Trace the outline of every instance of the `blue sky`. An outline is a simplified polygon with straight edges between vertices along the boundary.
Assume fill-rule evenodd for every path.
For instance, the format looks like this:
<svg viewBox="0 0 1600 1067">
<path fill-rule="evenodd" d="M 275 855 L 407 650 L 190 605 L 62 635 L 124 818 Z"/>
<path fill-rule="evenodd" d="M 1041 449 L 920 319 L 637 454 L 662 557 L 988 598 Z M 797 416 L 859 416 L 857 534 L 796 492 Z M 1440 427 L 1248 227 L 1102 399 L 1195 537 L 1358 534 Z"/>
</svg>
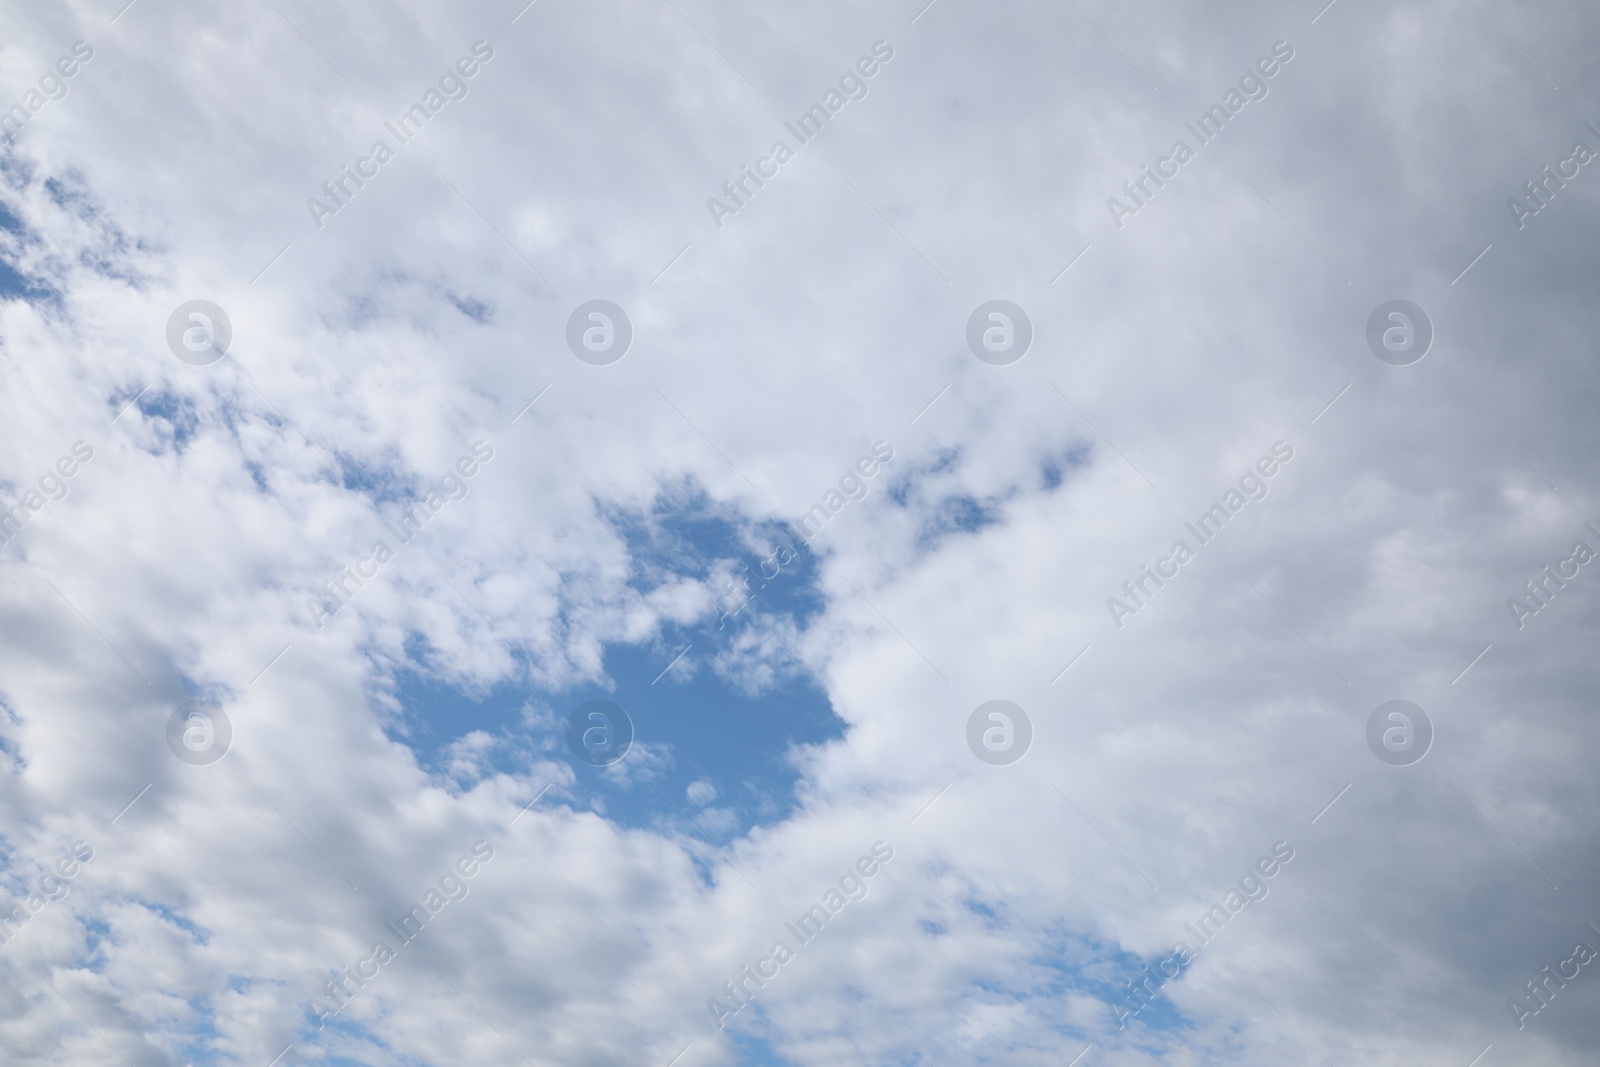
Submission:
<svg viewBox="0 0 1600 1067">
<path fill-rule="evenodd" d="M 500 771 L 514 771 L 520 755 L 553 743 L 578 775 L 582 793 L 599 795 L 609 816 L 631 826 L 659 826 L 681 818 L 655 790 L 634 781 L 621 785 L 567 753 L 563 733 L 531 720 L 534 708 L 550 708 L 564 725 L 566 715 L 586 701 L 602 698 L 616 702 L 632 717 L 637 743 L 664 748 L 667 765 L 653 783 L 680 807 L 693 808 L 686 791 L 692 782 L 710 782 L 720 807 L 731 808 L 739 818 L 728 835 L 789 818 L 795 806 L 799 769 L 792 754 L 797 747 L 819 745 L 842 737 L 845 728 L 815 680 L 797 664 L 758 689 L 740 674 L 726 675 L 714 665 L 742 630 L 778 618 L 802 631 L 821 609 L 815 559 L 799 538 L 772 524 L 758 530 L 692 507 L 665 513 L 610 516 L 628 545 L 634 571 L 633 586 L 644 592 L 664 573 L 710 578 L 719 561 L 728 580 L 749 581 L 749 594 L 717 587 L 719 607 L 695 625 L 663 627 L 646 645 L 606 644 L 602 677 L 555 691 L 541 687 L 532 673 L 479 694 L 429 677 L 427 649 L 415 648 L 416 661 L 396 677 L 395 694 L 405 712 L 403 738 L 423 766 L 438 766 L 449 746 L 474 730 L 506 740 L 491 762 Z M 749 541 L 765 537 L 783 538 L 801 554 L 767 582 L 759 578 L 768 555 L 751 551 Z"/>
</svg>

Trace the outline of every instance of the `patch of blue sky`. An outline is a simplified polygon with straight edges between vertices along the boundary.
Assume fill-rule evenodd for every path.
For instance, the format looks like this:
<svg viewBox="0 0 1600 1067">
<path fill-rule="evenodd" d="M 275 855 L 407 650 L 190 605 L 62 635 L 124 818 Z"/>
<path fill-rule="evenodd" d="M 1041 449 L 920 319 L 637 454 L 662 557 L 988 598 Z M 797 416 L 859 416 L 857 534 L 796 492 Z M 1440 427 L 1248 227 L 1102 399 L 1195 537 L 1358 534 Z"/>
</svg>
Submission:
<svg viewBox="0 0 1600 1067">
<path fill-rule="evenodd" d="M 209 1065 L 215 1063 L 226 1062 L 225 1058 L 213 1051 L 223 1038 L 217 1027 L 214 1013 L 207 1008 L 207 997 L 196 996 L 183 999 L 184 1005 L 193 1012 L 195 1017 L 184 1021 L 184 1033 L 176 1044 L 188 1063 Z"/>
<path fill-rule="evenodd" d="M 9 262 L 0 255 L 0 299 L 28 299 L 34 292 L 33 288 L 26 278 Z"/>
<path fill-rule="evenodd" d="M 199 418 L 193 399 L 172 392 L 162 391 L 145 391 L 136 402 L 138 409 L 155 427 L 159 435 L 167 439 L 174 451 L 181 453 L 199 428 Z"/>
<path fill-rule="evenodd" d="M 1182 1013 L 1164 992 L 1165 988 L 1181 980 L 1189 965 L 1179 964 L 1170 950 L 1146 958 L 1115 945 L 1096 941 L 1083 941 L 1072 948 L 1077 961 L 1068 963 L 1065 959 L 1048 959 L 1039 961 L 1056 972 L 1059 991 L 1071 991 L 1092 996 L 1107 1004 L 1105 1026 L 1114 1030 L 1122 1016 L 1119 1007 L 1132 1014 L 1123 1021 L 1126 1029 L 1136 1033 L 1141 1028 L 1159 1032 L 1186 1031 L 1194 1029 L 1194 1023 Z M 1169 977 L 1160 967 L 1168 959 L 1179 972 Z"/>
<path fill-rule="evenodd" d="M 789 1060 L 780 1055 L 767 1040 L 759 1036 L 742 1032 L 730 1026 L 726 1032 L 730 1041 L 739 1050 L 738 1063 L 743 1067 L 793 1067 L 794 1061 Z"/>
<path fill-rule="evenodd" d="M 1042 490 L 1052 493 L 1063 484 L 1072 471 L 1087 465 L 1092 460 L 1092 448 L 1085 442 L 1041 459 L 1031 479 L 1027 474 L 987 495 L 978 496 L 949 484 L 961 470 L 965 457 L 959 448 L 943 448 L 925 460 L 902 469 L 889 484 L 887 495 L 893 505 L 914 515 L 919 522 L 914 545 L 920 554 L 934 551 L 945 539 L 957 534 L 974 534 L 1003 520 L 1005 505 L 1023 491 L 1023 483 L 1035 479 Z"/>
<path fill-rule="evenodd" d="M 493 314 L 492 308 L 484 302 L 471 297 L 465 297 L 452 292 L 446 295 L 452 305 L 464 315 L 480 325 L 490 323 Z"/>
<path fill-rule="evenodd" d="M 106 255 L 98 254 L 85 247 L 79 251 L 79 261 L 105 276 L 118 279 L 136 287 L 142 286 L 146 281 L 134 265 L 130 251 L 147 251 L 137 240 L 131 240 L 113 221 L 109 220 L 79 179 L 74 178 L 74 185 L 58 178 L 49 178 L 42 183 L 52 202 L 76 215 L 100 233 L 106 242 Z"/>
<path fill-rule="evenodd" d="M 17 268 L 10 256 L 0 252 L 0 298 L 15 298 L 26 299 L 35 292 L 31 283 Z M 1 200 L 0 203 L 0 229 L 20 237 L 26 233 L 21 222 Z M 14 240 L 9 240 L 3 243 L 7 246 L 14 244 Z"/>
<path fill-rule="evenodd" d="M 997 496 L 981 500 L 969 494 L 958 493 L 945 496 L 932 505 L 918 536 L 918 547 L 927 551 L 953 533 L 975 533 L 1000 521 L 1002 517 L 1001 505 L 1007 497 Z"/>
<path fill-rule="evenodd" d="M 960 466 L 961 452 L 959 448 L 947 447 L 938 450 L 921 462 L 913 461 L 908 467 L 904 467 L 894 475 L 888 488 L 887 495 L 894 504 L 903 508 L 911 506 L 916 492 L 927 479 L 955 471 Z"/>
<path fill-rule="evenodd" d="M 974 996 L 987 1003 L 1008 1002 L 1034 1005 L 1032 1013 L 1047 1019 L 1051 1013 L 1045 1005 L 1053 1001 L 1064 1009 L 1069 995 L 1088 996 L 1105 1004 L 1103 1019 L 1085 1026 L 1066 1023 L 1064 1019 L 1048 1024 L 1061 1037 L 1064 1063 L 1101 1032 L 1116 1032 L 1123 1017 L 1118 1005 L 1128 1012 L 1124 1033 L 1136 1041 L 1141 1031 L 1159 1034 L 1195 1031 L 1196 1025 L 1154 984 L 1143 1005 L 1132 997 L 1130 987 L 1146 980 L 1146 965 L 1151 975 L 1162 976 L 1158 965 L 1171 954 L 1159 954 L 1146 959 L 1119 946 L 1060 930 L 1033 958 L 1024 983 L 1016 984 L 992 980 L 974 981 Z M 1177 976 L 1165 979 L 1166 986 L 1181 980 L 1188 967 L 1183 967 Z M 997 913 L 968 904 L 968 910 L 991 916 Z"/>
<path fill-rule="evenodd" d="M 315 1064 L 319 1067 L 370 1067 L 371 1060 L 347 1057 L 332 1051 L 329 1046 L 359 1044 L 391 1054 L 390 1047 L 379 1033 L 349 1017 L 348 1013 L 333 1016 L 325 1021 L 319 1030 L 312 1012 L 306 1011 L 306 1024 L 294 1046 L 278 1062 L 277 1067 L 299 1067 L 306 1064 Z M 388 1062 L 400 1065 L 416 1064 L 420 1067 L 423 1061 L 396 1056 Z M 237 1063 L 234 1058 L 199 1061 L 206 1063 Z"/>
<path fill-rule="evenodd" d="M 485 757 L 494 770 L 522 773 L 533 755 L 549 750 L 575 767 L 579 791 L 600 802 L 607 816 L 627 826 L 669 827 L 691 836 L 698 832 L 721 841 L 756 825 L 781 821 L 795 809 L 798 772 L 792 757 L 797 746 L 816 746 L 841 737 L 844 726 L 814 678 L 786 657 L 753 683 L 748 670 L 727 667 L 726 655 L 746 628 L 768 626 L 776 619 L 791 621 L 798 632 L 823 608 L 815 561 L 799 540 L 782 527 L 753 527 L 710 509 L 700 496 L 678 497 L 679 509 L 607 516 L 628 545 L 633 564 L 630 582 L 643 593 L 684 576 L 708 580 L 719 574 L 750 575 L 748 586 L 739 585 L 708 614 L 688 626 L 671 623 L 642 644 L 609 643 L 604 649 L 603 676 L 555 691 L 541 689 L 526 676 L 502 682 L 485 692 L 472 692 L 431 672 L 426 649 L 411 648 L 408 664 L 394 674 L 394 694 L 402 709 L 402 724 L 391 734 L 414 749 L 422 767 L 447 774 L 451 745 L 476 730 L 502 741 Z M 609 699 L 622 707 L 633 721 L 636 743 L 669 753 L 645 780 L 589 766 L 566 749 L 564 721 L 571 711 L 590 699 Z M 779 536 L 797 553 L 787 566 L 763 565 Z M 552 725 L 527 711 L 543 705 L 555 711 L 558 722 Z M 691 801 L 689 786 L 708 782 L 715 794 L 700 786 Z"/>
<path fill-rule="evenodd" d="M 109 941 L 111 934 L 109 924 L 99 919 L 80 918 L 80 922 L 85 931 L 87 953 L 92 955 L 98 952 L 100 946 Z M 104 962 L 102 958 L 99 963 L 103 967 Z"/>
<path fill-rule="evenodd" d="M 1052 492 L 1063 484 L 1068 474 L 1075 470 L 1089 465 L 1093 459 L 1093 446 L 1085 441 L 1057 454 L 1045 456 L 1040 465 L 1042 489 Z"/>
<path fill-rule="evenodd" d="M 0 299 L 16 299 L 37 302 L 59 303 L 61 294 L 48 286 L 39 284 L 22 271 L 14 248 L 22 239 L 20 225 L 17 230 L 19 237 L 0 240 Z M 0 225 L 7 232 L 12 231 L 12 226 Z M 7 215 L 11 222 L 15 223 L 15 218 Z"/>
<path fill-rule="evenodd" d="M 974 533 L 1002 519 L 1001 506 L 1018 492 L 1017 487 L 1009 487 L 982 499 L 965 492 L 946 489 L 939 483 L 947 481 L 959 471 L 964 457 L 959 449 L 945 448 L 920 464 L 914 464 L 899 472 L 889 486 L 888 497 L 895 506 L 913 513 L 919 521 L 915 544 L 920 553 L 929 553 L 953 533 Z"/>
<path fill-rule="evenodd" d="M 250 476 L 253 484 L 262 495 L 271 495 L 273 491 L 268 479 L 269 471 L 264 465 L 254 461 L 246 460 L 244 465 Z"/>
<path fill-rule="evenodd" d="M 339 472 L 343 488 L 365 494 L 377 505 L 400 502 L 408 505 L 426 496 L 430 487 L 425 481 L 402 473 L 396 466 L 364 462 L 342 453 L 339 458 Z"/>
<path fill-rule="evenodd" d="M 133 897 L 131 901 L 169 924 L 182 930 L 190 936 L 197 945 L 209 945 L 212 936 L 210 932 L 199 926 L 169 905 L 143 898 Z"/>
</svg>

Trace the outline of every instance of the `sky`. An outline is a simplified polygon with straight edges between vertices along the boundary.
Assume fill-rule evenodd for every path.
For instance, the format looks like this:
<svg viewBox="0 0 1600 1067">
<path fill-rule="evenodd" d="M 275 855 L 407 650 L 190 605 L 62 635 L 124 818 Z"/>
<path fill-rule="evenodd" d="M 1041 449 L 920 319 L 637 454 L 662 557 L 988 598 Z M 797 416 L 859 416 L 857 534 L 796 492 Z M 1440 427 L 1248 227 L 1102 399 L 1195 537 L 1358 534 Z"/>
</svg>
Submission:
<svg viewBox="0 0 1600 1067">
<path fill-rule="evenodd" d="M 121 1067 L 1063 1065 L 1580 1065 L 1600 1041 L 1600 729 L 1593 716 L 1600 603 L 1595 226 L 1600 223 L 1600 23 L 1586 5 L 1545 0 L 1002 3 L 416 2 L 69 0 L 0 7 L 0 1052 L 5 1064 Z"/>
</svg>

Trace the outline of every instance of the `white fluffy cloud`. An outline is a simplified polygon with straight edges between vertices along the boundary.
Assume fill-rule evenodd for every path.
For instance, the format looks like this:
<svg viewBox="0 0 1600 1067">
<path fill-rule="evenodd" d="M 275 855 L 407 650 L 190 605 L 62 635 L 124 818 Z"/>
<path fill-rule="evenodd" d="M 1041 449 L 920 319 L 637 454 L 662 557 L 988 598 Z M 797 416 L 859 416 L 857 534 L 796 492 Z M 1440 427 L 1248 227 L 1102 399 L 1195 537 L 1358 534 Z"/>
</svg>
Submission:
<svg viewBox="0 0 1600 1067">
<path fill-rule="evenodd" d="M 1519 1028 L 1509 1002 L 1597 933 L 1590 650 L 1599 618 L 1587 566 L 1519 625 L 1506 602 L 1583 540 L 1599 550 L 1589 242 L 1596 215 L 1587 166 L 1520 229 L 1505 202 L 1585 139 L 1597 27 L 1580 5 L 1248 5 L 1221 15 L 1153 4 L 756 8 L 677 3 L 178 7 L 146 0 L 12 13 L 1 107 L 84 40 L 94 53 L 5 149 L 1 253 L 26 290 L 0 301 L 0 489 L 27 521 L 0 552 L 0 887 L 27 915 L 0 951 L 0 1047 L 15 1064 L 515 1063 L 980 1062 L 1252 1063 L 1579 1063 L 1598 1038 L 1600 982 L 1584 968 Z M 721 650 L 695 649 L 662 687 L 713 675 L 748 696 L 814 679 L 844 724 L 837 740 L 793 747 L 795 810 L 754 824 L 715 766 L 657 797 L 683 721 L 604 773 L 566 759 L 557 691 L 606 683 L 607 649 L 639 645 L 671 660 L 670 629 L 716 622 L 728 559 L 643 558 L 622 517 L 712 509 L 755 543 L 817 502 L 880 440 L 895 456 L 813 541 L 821 610 L 800 622 L 758 600 Z M 532 744 L 468 729 L 426 759 L 396 696 L 402 667 L 469 698 L 515 689 Z M 720 230 L 704 205 L 881 40 L 894 58 Z M 1294 57 L 1119 230 L 1105 204 L 1281 39 Z M 480 841 L 494 856 L 320 1031 L 305 1009 Z M 481 40 L 493 57 L 319 229 L 306 205 Z M 1279 440 L 1294 457 L 1120 627 L 1107 607 Z M 879 841 L 894 854 L 721 1030 L 707 1008 Z M 1421 303 L 1437 333 L 1421 363 L 1392 368 L 1366 349 L 1367 315 L 1393 297 Z M 1021 363 L 991 367 L 965 349 L 971 309 L 999 296 L 1026 308 L 1036 337 Z M 1437 734 L 1426 760 L 1393 768 L 1367 750 L 1367 716 L 1392 697 L 1426 708 Z M 636 336 L 620 363 L 593 367 L 565 349 L 567 315 L 592 297 L 624 305 Z M 226 308 L 235 338 L 227 359 L 197 368 L 167 351 L 167 316 L 197 297 Z M 175 760 L 165 734 L 174 706 L 202 696 L 227 710 L 233 748 L 210 767 Z M 1011 767 L 980 763 L 965 742 L 972 709 L 1001 697 L 1028 711 L 1033 748 Z M 1203 948 L 1186 933 L 1279 840 L 1295 857 Z M 405 545 L 385 528 L 480 441 L 493 453 Z M 1199 952 L 1126 1031 L 1113 1006 L 1181 938 Z M 394 552 L 325 619 L 308 607 L 383 539 Z M 75 842 L 94 854 L 61 889 L 28 897 Z M 80 440 L 91 450 L 59 495 L 40 482 Z M 653 804 L 651 819 L 624 819 L 601 786 Z"/>
</svg>

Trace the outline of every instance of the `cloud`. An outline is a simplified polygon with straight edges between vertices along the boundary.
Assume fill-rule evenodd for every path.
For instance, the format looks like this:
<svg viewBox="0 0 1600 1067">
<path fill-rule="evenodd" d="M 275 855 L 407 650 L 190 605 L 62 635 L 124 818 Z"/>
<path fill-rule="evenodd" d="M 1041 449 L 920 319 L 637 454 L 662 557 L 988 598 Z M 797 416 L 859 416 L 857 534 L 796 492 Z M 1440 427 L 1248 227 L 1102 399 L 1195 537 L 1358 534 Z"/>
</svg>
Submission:
<svg viewBox="0 0 1600 1067">
<path fill-rule="evenodd" d="M 1505 602 L 1597 522 L 1587 170 L 1518 229 L 1505 201 L 1582 136 L 1595 27 L 1578 5 L 1175 11 L 1146 4 L 982 9 L 941 2 L 925 10 L 479 5 L 30 11 L 3 47 L 8 68 L 38 73 L 82 39 L 95 54 L 0 160 L 0 416 L 8 430 L 0 505 L 15 506 L 80 439 L 95 453 L 0 551 L 0 909 L 25 898 L 63 849 L 88 841 L 96 858 L 0 952 L 0 1044 L 8 1064 L 386 1062 L 836 1062 L 840 1059 L 1041 1062 L 1321 1062 L 1579 1062 L 1600 1036 L 1587 972 L 1519 1029 L 1508 1001 L 1596 933 L 1590 653 L 1599 617 L 1585 572 L 1520 627 Z M 771 184 L 715 229 L 703 201 L 880 38 L 895 59 Z M 896 861 L 721 1032 L 705 1004 L 877 839 Z M 1295 59 L 1119 231 L 1104 201 L 1280 39 Z M 1280 439 L 1296 458 L 1120 630 L 1104 603 Z M 477 840 L 496 860 L 326 1028 L 306 1008 Z M 495 57 L 319 229 L 305 203 L 480 39 Z M 881 440 L 895 459 L 719 632 L 724 587 Z M 1114 1007 L 1277 840 L 1297 858 L 1122 1030 Z M 330 615 L 319 628 L 306 607 L 481 440 L 495 454 Z M 581 697 L 623 692 L 639 735 L 627 759 L 602 771 L 568 758 L 564 718 Z M 1437 734 L 1426 759 L 1395 768 L 1366 748 L 1366 717 L 1395 697 L 1426 708 Z M 594 367 L 566 350 L 567 315 L 595 297 L 624 306 L 636 338 L 622 361 Z M 963 339 L 971 308 L 1000 297 L 1027 309 L 1033 346 L 1008 367 L 974 360 Z M 1027 709 L 1033 748 L 1009 767 L 974 760 L 963 731 L 974 707 L 1001 697 Z M 1396 297 L 1424 307 L 1436 336 L 1424 360 L 1394 367 L 1367 350 L 1367 316 Z M 232 748 L 204 767 L 174 760 L 164 733 L 173 707 L 201 697 L 227 708 Z M 196 367 L 167 349 L 167 317 L 193 298 L 225 308 L 234 339 L 225 359 Z"/>
</svg>

